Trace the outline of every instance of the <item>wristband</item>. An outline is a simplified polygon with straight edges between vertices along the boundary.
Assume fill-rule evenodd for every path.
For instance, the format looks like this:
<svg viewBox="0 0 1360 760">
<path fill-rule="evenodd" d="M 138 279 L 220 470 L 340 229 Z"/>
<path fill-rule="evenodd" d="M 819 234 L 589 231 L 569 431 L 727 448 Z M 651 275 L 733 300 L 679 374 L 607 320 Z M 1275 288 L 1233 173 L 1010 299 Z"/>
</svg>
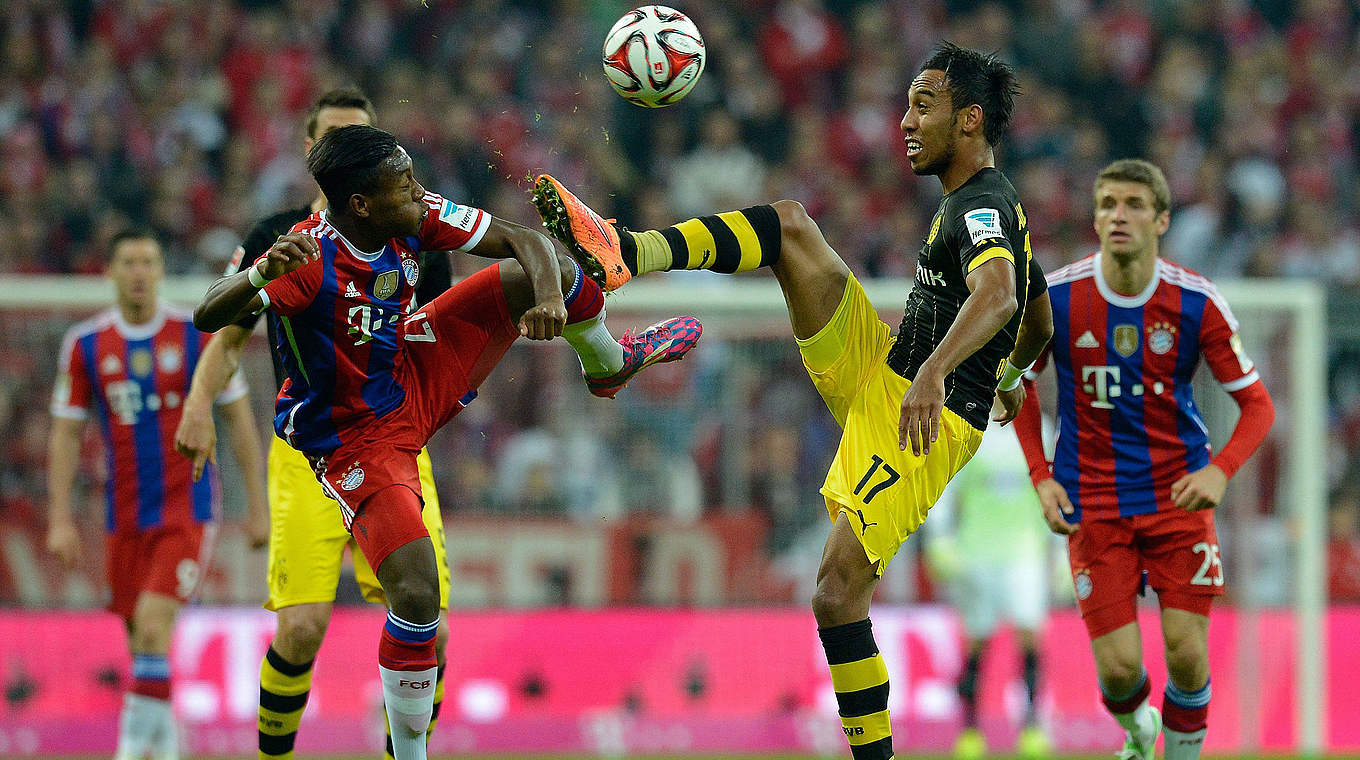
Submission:
<svg viewBox="0 0 1360 760">
<path fill-rule="evenodd" d="M 257 265 L 253 264 L 249 267 L 248 274 L 248 280 L 254 288 L 262 289 L 273 280 L 264 277 L 260 272 Z"/>
<path fill-rule="evenodd" d="M 1024 374 L 1032 368 L 1032 364 L 1022 368 L 1015 367 L 1008 358 L 1005 361 L 1005 366 L 998 386 L 998 390 L 1008 392 L 1015 389 L 1019 384 Z"/>
</svg>

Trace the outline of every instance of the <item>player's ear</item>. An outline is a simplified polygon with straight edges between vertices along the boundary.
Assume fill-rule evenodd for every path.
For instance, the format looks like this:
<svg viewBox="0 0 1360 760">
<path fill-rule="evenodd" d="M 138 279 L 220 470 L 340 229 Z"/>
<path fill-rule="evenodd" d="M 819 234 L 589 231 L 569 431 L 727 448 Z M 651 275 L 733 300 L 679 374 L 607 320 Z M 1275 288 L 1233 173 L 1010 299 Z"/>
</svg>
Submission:
<svg viewBox="0 0 1360 760">
<path fill-rule="evenodd" d="M 370 206 L 365 196 L 356 193 L 350 196 L 348 206 L 351 213 L 357 218 L 366 218 L 370 213 Z"/>
<path fill-rule="evenodd" d="M 984 115 L 981 105 L 973 104 L 962 110 L 960 126 L 965 135 L 973 135 L 981 132 Z"/>
<path fill-rule="evenodd" d="M 1169 227 L 1169 210 L 1163 210 L 1157 214 L 1155 221 L 1157 235 L 1160 236 L 1166 233 Z"/>
</svg>

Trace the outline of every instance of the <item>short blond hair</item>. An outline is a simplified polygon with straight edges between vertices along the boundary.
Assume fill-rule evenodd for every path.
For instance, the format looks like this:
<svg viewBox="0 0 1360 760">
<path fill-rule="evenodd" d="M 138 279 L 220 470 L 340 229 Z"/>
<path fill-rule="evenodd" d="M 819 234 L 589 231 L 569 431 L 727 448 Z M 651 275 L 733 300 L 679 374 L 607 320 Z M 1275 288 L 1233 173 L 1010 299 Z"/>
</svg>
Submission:
<svg viewBox="0 0 1360 760">
<path fill-rule="evenodd" d="M 1169 185 L 1162 171 L 1153 163 L 1140 159 L 1120 159 L 1111 163 L 1101 170 L 1094 183 L 1093 192 L 1105 181 L 1126 181 L 1144 185 L 1151 190 L 1155 212 L 1160 213 L 1170 210 L 1171 198 Z"/>
</svg>

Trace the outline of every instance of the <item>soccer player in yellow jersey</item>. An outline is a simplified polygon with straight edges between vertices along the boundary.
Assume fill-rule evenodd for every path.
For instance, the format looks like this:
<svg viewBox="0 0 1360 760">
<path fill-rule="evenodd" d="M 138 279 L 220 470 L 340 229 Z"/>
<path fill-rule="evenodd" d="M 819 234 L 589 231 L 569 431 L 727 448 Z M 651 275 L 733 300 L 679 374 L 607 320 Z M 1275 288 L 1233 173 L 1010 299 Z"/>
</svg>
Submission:
<svg viewBox="0 0 1360 760">
<path fill-rule="evenodd" d="M 277 612 L 277 629 L 262 664 L 257 746 L 260 759 L 281 760 L 291 758 L 298 728 L 310 689 L 313 663 L 328 627 L 345 545 L 351 545 L 356 577 L 366 601 L 383 604 L 386 598 L 374 572 L 345 529 L 333 501 L 325 496 L 306 458 L 277 437 L 272 437 L 268 460 L 268 525 L 247 523 L 248 534 L 256 546 L 269 542 L 268 597 L 265 607 Z M 178 449 L 194 459 L 196 473 L 212 454 L 215 437 L 210 403 L 239 366 L 241 352 L 260 315 L 251 315 L 215 334 L 205 349 L 175 438 Z M 428 454 L 422 451 L 417 461 L 425 500 L 422 515 L 433 542 L 440 578 L 441 617 L 436 642 L 439 667 L 434 712 L 426 738 L 432 733 L 442 699 L 444 650 L 448 635 L 447 616 L 449 585 L 442 520 Z M 336 89 L 321 95 L 305 122 L 304 154 L 323 133 L 352 124 L 372 125 L 374 114 L 370 101 L 355 89 Z M 226 274 L 233 274 L 243 261 L 247 266 L 293 226 L 328 204 L 320 190 L 309 204 L 272 215 L 255 225 L 237 250 Z M 422 260 L 416 298 L 425 304 L 451 285 L 450 265 L 445 254 L 437 253 Z M 282 385 L 285 374 L 275 353 L 276 384 Z M 269 324 L 271 349 L 278 346 L 278 338 Z M 386 757 L 393 757 L 389 726 Z"/>
<path fill-rule="evenodd" d="M 887 673 L 868 620 L 871 596 L 887 562 L 922 521 L 948 481 L 977 450 L 995 395 L 1001 396 L 1004 419 L 1011 419 L 1024 399 L 1018 380 L 1049 339 L 1051 324 L 1043 275 L 1030 256 L 1026 218 L 1012 186 L 994 164 L 993 147 L 1005 132 L 1017 89 L 1012 69 L 994 57 L 944 43 L 924 63 L 909 88 L 909 108 L 901 123 L 907 157 L 916 175 L 938 175 L 945 193 L 919 256 L 916 278 L 897 337 L 878 317 L 860 284 L 798 202 L 788 200 L 686 221 L 663 230 L 632 232 L 598 216 L 550 176 L 539 177 L 533 198 L 548 228 L 608 290 L 618 289 L 636 275 L 654 271 L 703 268 L 728 273 L 769 266 L 783 290 L 795 339 L 810 377 L 844 432 L 822 491 L 833 524 L 818 573 L 813 609 L 830 667 L 844 732 L 855 760 L 886 760 L 892 756 Z"/>
</svg>

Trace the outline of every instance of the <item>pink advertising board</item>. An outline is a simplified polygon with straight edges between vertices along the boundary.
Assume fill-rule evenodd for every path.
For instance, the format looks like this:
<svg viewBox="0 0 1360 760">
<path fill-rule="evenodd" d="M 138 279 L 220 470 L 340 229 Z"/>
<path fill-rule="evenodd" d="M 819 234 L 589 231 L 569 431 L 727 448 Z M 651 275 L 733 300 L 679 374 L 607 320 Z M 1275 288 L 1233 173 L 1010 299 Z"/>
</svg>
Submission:
<svg viewBox="0 0 1360 760">
<path fill-rule="evenodd" d="M 432 752 L 836 752 L 843 746 L 829 681 L 810 614 L 802 610 L 615 610 L 459 611 L 454 616 L 444 705 Z M 7 698 L 0 708 L 0 756 L 110 752 L 128 661 L 121 624 L 103 612 L 0 612 L 0 670 Z M 182 615 L 173 650 L 176 707 L 192 755 L 242 755 L 253 751 L 259 662 L 272 630 L 273 615 L 260 610 L 199 608 Z M 1287 749 L 1293 743 L 1293 624 L 1284 612 L 1247 615 L 1226 609 L 1215 612 L 1211 632 L 1214 685 L 1210 750 Z M 899 750 L 941 750 L 950 746 L 960 720 L 953 682 L 963 660 L 961 630 L 955 614 L 941 607 L 876 608 L 873 626 L 892 678 L 891 705 Z M 373 609 L 338 609 L 316 667 L 314 688 L 297 748 L 307 752 L 362 752 L 381 746 L 380 694 L 374 662 L 381 612 Z M 1085 631 L 1075 613 L 1056 613 L 1044 636 L 1042 709 L 1060 750 L 1103 751 L 1117 746 L 1120 731 L 1099 706 Z M 1334 752 L 1360 749 L 1360 609 L 1334 609 L 1329 616 L 1329 743 Z M 1015 731 L 1023 700 L 1016 655 L 1004 633 L 983 665 L 983 727 L 1002 747 Z M 1165 680 L 1159 652 L 1151 648 L 1148 668 L 1158 689 Z M 1154 612 L 1143 620 L 1145 642 L 1159 642 Z"/>
</svg>

